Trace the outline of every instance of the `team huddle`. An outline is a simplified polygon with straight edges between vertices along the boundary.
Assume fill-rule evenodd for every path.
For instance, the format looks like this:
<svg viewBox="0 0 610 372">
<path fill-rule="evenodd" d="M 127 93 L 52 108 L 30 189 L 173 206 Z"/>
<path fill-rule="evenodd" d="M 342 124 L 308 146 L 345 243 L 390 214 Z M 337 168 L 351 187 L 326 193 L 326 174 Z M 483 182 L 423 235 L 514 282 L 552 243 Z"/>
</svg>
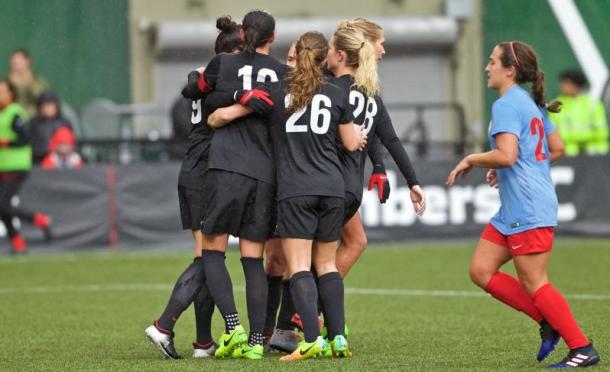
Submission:
<svg viewBox="0 0 610 372">
<path fill-rule="evenodd" d="M 192 302 L 195 308 L 197 337 L 192 357 L 205 357 L 259 359 L 273 349 L 286 353 L 280 360 L 293 361 L 321 356 L 351 357 L 345 316 L 343 280 L 366 247 L 366 237 L 359 212 L 363 194 L 365 161 L 368 154 L 374 167 L 367 187 L 377 187 L 380 203 L 386 202 L 390 192 L 384 166 L 382 145 L 386 148 L 409 186 L 414 210 L 420 216 L 426 211 L 426 200 L 408 156 L 395 133 L 390 117 L 381 99 L 377 65 L 385 53 L 383 29 L 375 23 L 362 18 L 340 22 L 330 39 L 315 31 L 303 33 L 291 47 L 285 64 L 270 56 L 269 51 L 275 37 L 275 21 L 269 13 L 257 10 L 248 13 L 240 25 L 225 16 L 217 19 L 216 55 L 207 65 L 189 73 L 182 95 L 192 100 L 191 133 L 179 176 L 178 189 L 183 228 L 192 232 L 195 243 L 195 258 L 178 279 L 164 311 L 144 332 L 165 358 L 180 359 L 173 343 L 175 322 Z M 232 282 L 225 263 L 229 235 L 237 236 L 245 278 L 249 333 L 241 326 L 233 295 Z M 540 351 L 549 355 L 561 335 L 568 342 L 559 315 L 541 312 L 542 316 L 535 318 L 545 330 Z M 569 347 L 576 352 L 564 364 L 580 358 L 579 367 L 597 363 L 600 357 L 586 352 L 594 350 L 586 338 Z M 492 161 L 466 157 L 452 173 L 447 183 L 454 184 L 456 175 L 467 172 L 472 166 L 502 168 Z M 491 234 L 488 230 L 504 221 L 502 215 L 488 226 L 481 240 L 501 246 L 498 236 L 512 238 L 512 232 L 499 228 Z M 211 334 L 211 321 L 215 306 L 222 315 L 226 330 L 215 343 Z M 495 136 L 496 153 L 510 145 L 506 139 L 517 124 L 512 121 Z M 500 187 L 501 199 L 504 188 L 511 187 L 510 179 L 500 171 L 488 173 L 489 184 Z M 548 218 L 527 228 L 552 230 L 557 218 Z M 541 134 L 538 152 L 549 151 L 549 145 Z M 526 312 L 491 290 L 486 290 L 509 305 Z M 540 133 L 551 133 L 552 128 L 541 123 Z"/>
</svg>

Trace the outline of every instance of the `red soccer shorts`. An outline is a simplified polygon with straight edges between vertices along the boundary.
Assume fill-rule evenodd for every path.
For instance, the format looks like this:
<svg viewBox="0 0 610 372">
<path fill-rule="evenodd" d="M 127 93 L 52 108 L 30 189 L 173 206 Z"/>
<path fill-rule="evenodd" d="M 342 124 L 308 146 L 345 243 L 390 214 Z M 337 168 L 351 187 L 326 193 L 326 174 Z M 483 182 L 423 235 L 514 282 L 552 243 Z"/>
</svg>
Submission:
<svg viewBox="0 0 610 372">
<path fill-rule="evenodd" d="M 552 250 L 554 234 L 554 227 L 549 227 L 537 228 L 511 235 L 504 235 L 500 232 L 489 222 L 481 235 L 481 239 L 487 240 L 493 243 L 507 248 L 512 256 L 540 253 L 548 252 Z"/>
</svg>

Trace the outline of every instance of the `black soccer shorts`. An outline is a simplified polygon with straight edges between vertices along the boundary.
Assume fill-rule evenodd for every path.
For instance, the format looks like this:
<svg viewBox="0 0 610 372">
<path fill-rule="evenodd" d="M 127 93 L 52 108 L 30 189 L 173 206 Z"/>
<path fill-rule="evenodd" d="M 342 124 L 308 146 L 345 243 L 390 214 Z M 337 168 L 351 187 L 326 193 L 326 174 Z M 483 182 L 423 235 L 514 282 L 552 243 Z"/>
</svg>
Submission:
<svg viewBox="0 0 610 372">
<path fill-rule="evenodd" d="M 204 184 L 203 207 L 205 211 L 201 226 L 203 233 L 207 235 L 228 233 L 234 236 L 258 242 L 263 242 L 270 238 L 273 227 L 273 217 L 275 205 L 275 197 L 276 189 L 274 185 L 238 173 L 217 169 L 211 169 L 206 173 Z"/>
<path fill-rule="evenodd" d="M 325 242 L 335 241 L 339 239 L 341 231 L 344 212 L 344 199 L 340 197 L 314 196 L 298 196 L 281 200 L 278 203 L 277 222 L 275 234 L 279 237 L 308 239 L 317 240 Z"/>
</svg>

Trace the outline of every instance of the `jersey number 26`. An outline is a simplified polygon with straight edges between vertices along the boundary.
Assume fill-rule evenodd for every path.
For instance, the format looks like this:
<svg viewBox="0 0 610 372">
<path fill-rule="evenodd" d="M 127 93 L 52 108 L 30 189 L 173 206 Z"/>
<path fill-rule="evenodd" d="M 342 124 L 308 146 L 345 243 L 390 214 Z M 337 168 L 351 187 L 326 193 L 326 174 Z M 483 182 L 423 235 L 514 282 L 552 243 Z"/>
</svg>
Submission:
<svg viewBox="0 0 610 372">
<path fill-rule="evenodd" d="M 298 123 L 299 119 L 307 112 L 307 106 L 303 107 L 292 114 L 288 119 L 286 123 L 286 133 L 307 132 L 309 127 L 316 134 L 325 134 L 329 128 L 331 117 L 331 112 L 326 108 L 330 108 L 332 103 L 330 98 L 328 96 L 321 94 L 316 94 L 312 99 L 310 116 L 309 123 Z M 285 97 L 285 107 L 289 107 L 293 97 L 288 93 Z"/>
</svg>

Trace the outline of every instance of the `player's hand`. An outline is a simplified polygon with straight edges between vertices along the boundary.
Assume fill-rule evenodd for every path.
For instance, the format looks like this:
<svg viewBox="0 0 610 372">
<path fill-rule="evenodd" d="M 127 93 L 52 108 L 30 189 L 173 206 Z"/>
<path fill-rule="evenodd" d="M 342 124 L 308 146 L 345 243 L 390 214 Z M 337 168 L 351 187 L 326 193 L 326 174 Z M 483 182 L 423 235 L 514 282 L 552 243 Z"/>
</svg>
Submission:
<svg viewBox="0 0 610 372">
<path fill-rule="evenodd" d="M 410 195 L 413 206 L 415 211 L 418 216 L 422 216 L 426 209 L 426 199 L 425 195 L 423 191 L 419 185 L 414 185 L 410 190 Z"/>
<path fill-rule="evenodd" d="M 372 190 L 375 186 L 377 187 L 378 197 L 381 204 L 385 203 L 389 197 L 390 191 L 390 186 L 385 170 L 375 167 L 370 177 L 368 187 L 368 191 Z"/>
<path fill-rule="evenodd" d="M 446 183 L 449 187 L 455 185 L 458 176 L 462 175 L 463 178 L 470 172 L 473 166 L 468 159 L 466 156 L 450 173 Z"/>
<path fill-rule="evenodd" d="M 252 108 L 255 113 L 263 115 L 267 114 L 273 109 L 274 103 L 270 97 L 270 93 L 265 89 L 261 87 L 250 90 L 237 90 L 234 95 L 234 99 L 236 102 L 248 107 Z"/>
<path fill-rule="evenodd" d="M 205 66 L 200 66 L 200 67 L 195 70 L 200 74 L 203 74 L 205 70 Z"/>
<path fill-rule="evenodd" d="M 366 146 L 367 142 L 367 136 L 365 130 L 365 126 L 363 125 L 359 125 L 357 129 L 358 133 L 359 140 L 358 151 L 363 151 Z"/>
<path fill-rule="evenodd" d="M 499 186 L 499 181 L 497 177 L 497 173 L 495 169 L 489 169 L 486 174 L 486 181 L 490 187 L 496 188 L 496 190 Z"/>
</svg>

